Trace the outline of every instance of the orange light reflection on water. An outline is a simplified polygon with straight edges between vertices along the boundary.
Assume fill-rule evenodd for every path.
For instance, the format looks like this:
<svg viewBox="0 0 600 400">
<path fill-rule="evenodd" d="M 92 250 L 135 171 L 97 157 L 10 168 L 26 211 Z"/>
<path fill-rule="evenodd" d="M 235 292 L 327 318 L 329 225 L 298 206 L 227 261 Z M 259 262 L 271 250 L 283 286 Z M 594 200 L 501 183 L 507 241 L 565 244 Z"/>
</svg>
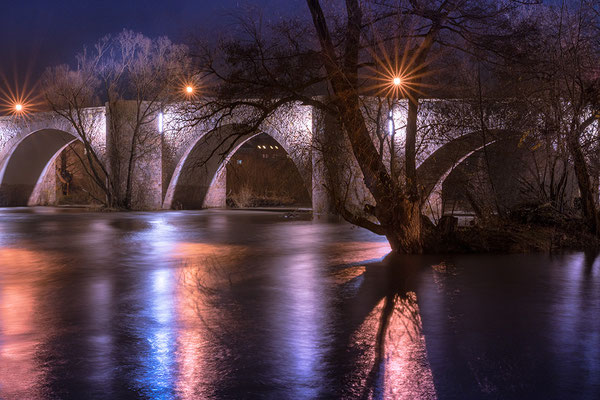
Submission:
<svg viewBox="0 0 600 400">
<path fill-rule="evenodd" d="M 227 330 L 233 327 L 223 322 L 228 320 L 227 311 L 213 306 L 214 296 L 218 296 L 222 289 L 229 286 L 232 278 L 231 273 L 236 271 L 239 264 L 249 251 L 248 247 L 236 245 L 197 243 L 184 242 L 176 244 L 171 254 L 178 264 L 174 281 L 176 288 L 174 292 L 178 333 L 176 339 L 176 362 L 178 366 L 178 372 L 175 384 L 175 390 L 181 399 L 190 399 L 207 398 L 213 395 L 208 388 L 214 388 L 219 378 L 219 365 L 215 364 L 215 351 L 218 347 L 221 335 L 227 334 Z M 219 321 L 218 326 L 214 326 L 214 321 Z"/>
<path fill-rule="evenodd" d="M 355 241 L 350 242 L 334 242 L 328 243 L 324 253 L 328 256 L 327 261 L 332 265 L 337 265 L 352 264 L 358 262 L 363 262 L 382 258 L 391 252 L 391 248 L 387 242 Z"/>
<path fill-rule="evenodd" d="M 385 345 L 380 360 L 378 382 L 384 387 L 378 387 L 385 399 L 433 399 L 437 398 L 434 385 L 432 372 L 427 359 L 425 343 L 416 295 L 413 291 L 402 295 L 396 295 L 394 309 L 389 318 L 389 324 L 385 333 Z M 375 309 L 371 312 L 351 341 L 358 346 L 368 346 L 376 342 L 377 332 L 380 325 L 385 299 L 382 299 Z M 365 358 L 360 360 L 361 366 L 357 370 L 362 371 L 363 388 L 371 389 L 366 384 L 369 373 L 376 367 L 377 355 L 375 351 L 365 354 Z M 380 398 L 370 393 L 369 398 Z"/>
<path fill-rule="evenodd" d="M 0 248 L 0 398 L 17 398 L 40 399 L 44 397 L 42 388 L 45 378 L 45 369 L 39 365 L 38 357 L 39 345 L 44 339 L 37 330 L 39 302 L 35 300 L 40 297 L 39 288 L 36 283 L 45 276 L 39 274 L 44 265 L 51 265 L 50 270 L 56 270 L 48 261 L 49 257 L 39 252 L 15 248 Z M 35 280 L 22 278 L 32 275 L 37 275 Z"/>
</svg>

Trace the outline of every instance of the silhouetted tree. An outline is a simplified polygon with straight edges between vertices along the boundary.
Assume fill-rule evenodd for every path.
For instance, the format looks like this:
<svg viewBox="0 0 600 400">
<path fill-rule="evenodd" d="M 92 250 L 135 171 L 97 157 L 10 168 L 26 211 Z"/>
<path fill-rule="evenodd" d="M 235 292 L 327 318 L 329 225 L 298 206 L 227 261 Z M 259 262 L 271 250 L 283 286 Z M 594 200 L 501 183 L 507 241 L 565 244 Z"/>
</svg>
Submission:
<svg viewBox="0 0 600 400">
<path fill-rule="evenodd" d="M 506 67 L 524 108 L 536 116 L 534 123 L 529 126 L 529 132 L 543 145 L 547 146 L 553 152 L 562 156 L 562 161 L 572 165 L 580 195 L 583 216 L 591 232 L 600 235 L 600 212 L 598 208 L 598 177 L 600 173 L 598 162 L 600 132 L 598 122 L 600 115 L 600 21 L 597 3 L 584 1 L 577 4 L 563 2 L 558 8 L 546 7 L 537 15 L 538 31 L 523 48 L 517 60 Z"/>
<path fill-rule="evenodd" d="M 368 192 L 363 209 L 349 208 L 345 191 L 328 188 L 338 212 L 349 222 L 386 236 L 396 252 L 418 253 L 423 250 L 422 206 L 426 200 L 417 176 L 418 147 L 424 99 L 430 97 L 459 97 L 466 93 L 457 83 L 461 59 L 497 51 L 486 45 L 491 35 L 497 43 L 520 31 L 519 19 L 514 18 L 527 1 L 502 2 L 479 0 L 346 1 L 328 3 L 326 9 L 319 0 L 307 0 L 310 21 L 300 17 L 263 26 L 261 18 L 242 21 L 240 31 L 216 48 L 197 46 L 203 80 L 211 98 L 197 104 L 198 119 L 222 121 L 224 116 L 244 112 L 248 130 L 256 129 L 274 113 L 292 103 L 311 105 L 332 121 L 336 129 L 326 129 L 320 143 L 325 163 L 333 167 L 334 183 L 350 183 L 356 178 L 350 168 L 357 164 Z M 388 110 L 403 103 L 407 110 L 404 138 L 382 136 L 389 122 Z M 376 117 L 364 115 L 374 96 L 385 103 Z M 346 146 L 349 152 L 340 151 Z"/>
</svg>

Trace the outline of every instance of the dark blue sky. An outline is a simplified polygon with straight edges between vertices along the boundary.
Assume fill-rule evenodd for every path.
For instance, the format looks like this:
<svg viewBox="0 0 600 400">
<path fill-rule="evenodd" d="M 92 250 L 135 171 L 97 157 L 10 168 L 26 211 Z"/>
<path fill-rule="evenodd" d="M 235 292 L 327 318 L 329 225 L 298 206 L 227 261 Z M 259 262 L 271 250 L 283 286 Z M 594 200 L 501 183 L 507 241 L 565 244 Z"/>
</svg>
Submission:
<svg viewBox="0 0 600 400">
<path fill-rule="evenodd" d="M 233 14 L 245 14 L 251 9 L 254 16 L 261 10 L 264 19 L 275 19 L 282 15 L 309 15 L 305 0 L 27 0 L 0 0 L 0 79 L 20 87 L 26 78 L 35 82 L 47 66 L 71 62 L 84 45 L 92 45 L 101 37 L 109 33 L 115 33 L 127 28 L 152 37 L 166 35 L 176 42 L 183 42 L 192 35 L 210 38 L 215 37 L 217 32 L 227 32 L 231 27 Z M 560 0 L 546 0 L 553 4 Z"/>
<path fill-rule="evenodd" d="M 254 8 L 261 10 L 264 16 L 269 19 L 292 13 L 307 12 L 304 0 L 183 0 L 179 1 L 159 0 L 132 1 L 128 0 L 2 0 L 0 8 L 0 72 L 11 82 L 14 74 L 20 82 L 28 75 L 30 79 L 35 81 L 46 66 L 73 61 L 74 55 L 82 49 L 83 45 L 91 45 L 106 34 L 118 32 L 125 28 L 140 32 L 152 37 L 166 35 L 174 41 L 183 41 L 191 34 L 210 36 L 219 31 L 225 31 L 231 23 L 231 14 Z"/>
</svg>

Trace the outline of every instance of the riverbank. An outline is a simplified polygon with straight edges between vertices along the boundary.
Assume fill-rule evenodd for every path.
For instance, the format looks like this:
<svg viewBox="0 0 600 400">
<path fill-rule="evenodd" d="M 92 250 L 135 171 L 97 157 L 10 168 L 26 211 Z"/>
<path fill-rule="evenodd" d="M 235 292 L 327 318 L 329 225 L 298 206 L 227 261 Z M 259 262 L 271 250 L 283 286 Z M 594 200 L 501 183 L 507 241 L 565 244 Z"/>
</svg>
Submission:
<svg viewBox="0 0 600 400">
<path fill-rule="evenodd" d="M 498 218 L 482 222 L 466 227 L 460 227 L 443 231 L 437 228 L 430 232 L 425 241 L 426 253 L 529 253 L 533 252 L 556 253 L 567 251 L 600 251 L 600 239 L 590 233 L 584 223 L 577 219 L 566 219 L 553 225 L 547 222 L 535 221 L 525 223 L 511 219 L 502 219 Z"/>
</svg>

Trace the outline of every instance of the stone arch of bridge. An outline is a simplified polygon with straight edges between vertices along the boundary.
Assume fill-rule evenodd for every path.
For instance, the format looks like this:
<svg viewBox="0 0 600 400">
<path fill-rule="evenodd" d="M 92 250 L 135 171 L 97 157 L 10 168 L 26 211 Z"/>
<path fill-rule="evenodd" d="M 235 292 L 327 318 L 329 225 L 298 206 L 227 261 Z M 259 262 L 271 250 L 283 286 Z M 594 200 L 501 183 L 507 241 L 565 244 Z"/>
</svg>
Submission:
<svg viewBox="0 0 600 400">
<path fill-rule="evenodd" d="M 39 129 L 20 136 L 9 149 L 0 166 L 0 205 L 7 206 L 26 206 L 30 204 L 30 199 L 46 173 L 48 167 L 67 146 L 79 139 L 71 133 L 57 129 Z"/>
<path fill-rule="evenodd" d="M 517 132 L 508 130 L 491 130 L 484 132 L 479 131 L 466 134 L 452 140 L 437 149 L 418 166 L 417 171 L 417 176 L 418 180 L 422 186 L 422 192 L 425 202 L 424 206 L 425 212 L 430 218 L 435 219 L 442 215 L 441 192 L 443 182 L 447 179 L 451 172 L 459 165 L 474 154 L 487 146 L 495 143 L 513 141 L 517 140 L 520 136 Z"/>
<path fill-rule="evenodd" d="M 225 180 L 226 166 L 230 159 L 243 144 L 262 133 L 266 133 L 278 142 L 290 157 L 300 174 L 309 194 L 311 194 L 312 180 L 310 159 L 304 154 L 299 154 L 299 150 L 293 147 L 279 132 L 266 130 L 244 135 L 238 134 L 244 127 L 231 124 L 212 130 L 201 136 L 189 146 L 179 160 L 169 181 L 163 203 L 163 209 L 181 208 L 186 209 L 194 209 L 216 207 L 224 207 L 226 194 Z"/>
</svg>

